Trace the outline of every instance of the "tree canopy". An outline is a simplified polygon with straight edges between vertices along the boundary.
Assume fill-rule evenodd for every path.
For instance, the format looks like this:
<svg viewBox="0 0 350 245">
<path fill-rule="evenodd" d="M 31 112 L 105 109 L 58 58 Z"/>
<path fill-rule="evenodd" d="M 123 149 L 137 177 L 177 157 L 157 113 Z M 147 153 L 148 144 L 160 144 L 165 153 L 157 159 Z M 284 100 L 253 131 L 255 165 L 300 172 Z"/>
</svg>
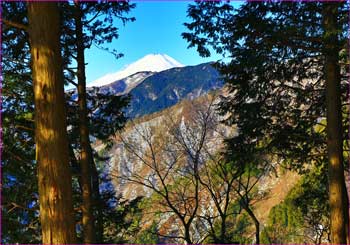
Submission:
<svg viewBox="0 0 350 245">
<path fill-rule="evenodd" d="M 329 169 L 329 189 L 337 182 L 341 187 L 336 191 L 339 195 L 336 204 L 342 206 L 343 213 L 341 218 L 343 223 L 339 227 L 348 225 L 347 197 L 344 176 L 342 152 L 349 150 L 347 145 L 342 146 L 343 141 L 348 141 L 348 111 L 349 89 L 347 81 L 349 77 L 349 61 L 348 32 L 349 26 L 348 21 L 349 3 L 345 2 L 328 4 L 319 2 L 285 2 L 281 1 L 267 2 L 251 2 L 243 4 L 236 10 L 228 2 L 214 1 L 216 2 L 198 1 L 188 7 L 188 15 L 193 21 L 185 24 L 189 31 L 181 35 L 189 42 L 189 47 L 196 47 L 201 56 L 209 56 L 211 48 L 225 57 L 224 61 L 217 64 L 226 82 L 229 95 L 222 98 L 221 113 L 226 116 L 224 121 L 229 125 L 238 125 L 240 135 L 227 140 L 227 154 L 230 158 L 243 162 L 257 154 L 270 154 L 278 156 L 279 161 L 287 167 L 307 172 L 307 163 L 319 164 L 326 159 L 330 160 Z M 341 154 L 333 155 L 336 151 L 329 141 L 333 137 Z M 339 114 L 341 119 L 337 125 L 330 124 Z M 339 95 L 329 92 L 339 84 Z M 331 162 L 334 157 L 340 159 L 336 168 Z M 341 132 L 339 140 L 335 134 L 332 128 Z M 334 107 L 329 107 L 333 100 L 339 100 Z M 332 233 L 336 238 L 337 230 Z M 341 242 L 345 242 L 343 233 Z M 331 157 L 327 158 L 327 151 Z"/>
</svg>

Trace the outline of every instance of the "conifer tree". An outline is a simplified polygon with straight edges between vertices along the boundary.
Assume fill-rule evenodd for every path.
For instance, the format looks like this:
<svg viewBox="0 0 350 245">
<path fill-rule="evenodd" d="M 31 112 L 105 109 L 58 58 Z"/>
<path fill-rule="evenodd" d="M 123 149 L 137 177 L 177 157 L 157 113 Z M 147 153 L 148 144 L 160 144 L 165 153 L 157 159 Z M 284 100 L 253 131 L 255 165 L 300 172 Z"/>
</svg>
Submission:
<svg viewBox="0 0 350 245">
<path fill-rule="evenodd" d="M 328 151 L 329 193 L 332 243 L 346 243 L 346 232 L 348 225 L 348 200 L 344 177 L 343 143 L 348 137 L 348 125 L 346 103 L 348 99 L 347 83 L 349 71 L 345 65 L 349 59 L 349 52 L 347 42 L 349 3 L 291 2 L 276 2 L 244 3 L 236 12 L 230 4 L 223 2 L 215 2 L 197 1 L 196 5 L 190 5 L 187 12 L 193 21 L 185 24 L 189 31 L 182 36 L 204 56 L 210 56 L 210 47 L 227 58 L 227 62 L 217 65 L 224 76 L 231 95 L 223 98 L 221 105 L 222 113 L 228 115 L 225 121 L 228 125 L 237 125 L 241 134 L 227 141 L 227 154 L 236 162 L 248 162 L 252 156 L 267 154 L 277 156 L 285 166 L 303 172 L 305 164 L 324 162 Z M 316 130 L 317 126 L 324 129 Z M 342 130 L 342 122 L 345 126 Z"/>
<path fill-rule="evenodd" d="M 113 20 L 117 18 L 122 20 L 123 23 L 134 20 L 134 18 L 128 18 L 124 16 L 135 6 L 125 1 L 120 2 L 80 3 L 75 0 L 74 5 L 64 4 L 62 10 L 67 13 L 66 29 L 72 29 L 65 34 L 73 41 L 73 54 L 70 55 L 77 61 L 77 68 L 75 73 L 77 76 L 78 103 L 80 148 L 80 158 L 82 194 L 83 198 L 82 208 L 83 212 L 82 220 L 84 232 L 84 242 L 88 243 L 92 243 L 96 241 L 102 242 L 103 226 L 101 218 L 102 206 L 99 190 L 99 178 L 89 138 L 90 135 L 88 115 L 86 86 L 85 63 L 85 49 L 95 45 L 99 47 L 105 42 L 109 42 L 118 37 L 118 28 L 113 26 Z M 120 100 L 119 105 L 111 105 L 116 108 L 120 108 L 125 105 L 125 100 Z M 112 123 L 114 123 L 119 126 L 119 119 Z M 70 16 L 72 16 L 72 22 L 68 21 Z M 95 209 L 96 223 L 95 225 L 94 211 Z M 100 21 L 103 16 L 104 22 Z M 93 16 L 88 18 L 88 14 Z M 107 126 L 109 129 L 114 127 Z M 122 55 L 118 54 L 117 58 Z"/>
<path fill-rule="evenodd" d="M 2 92 L 1 96 L 2 140 L 1 158 L 2 186 L 1 192 L 2 198 L 2 210 L 1 214 L 2 222 L 2 239 L 1 243 L 40 243 L 40 224 L 38 216 L 37 187 L 34 139 L 34 103 L 30 65 L 30 56 L 28 40 L 28 35 L 25 29 L 13 27 L 5 23 L 2 26 L 1 40 L 2 50 Z M 1 2 L 2 18 L 13 23 L 25 23 L 26 13 L 26 3 L 22 2 Z"/>
<path fill-rule="evenodd" d="M 28 29 L 27 4 L 19 2 L 3 2 L 2 7 L 5 11 L 3 15 L 4 27 L 2 34 L 3 56 L 3 72 L 5 80 L 3 93 L 4 133 L 5 138 L 2 162 L 4 174 L 4 193 L 6 197 L 5 204 L 2 208 L 3 212 L 3 220 L 6 225 L 3 241 L 24 243 L 41 241 L 40 229 L 37 195 L 36 164 L 35 165 L 34 125 L 32 121 L 34 116 L 34 102 L 31 75 Z M 92 106 L 87 112 L 89 121 L 94 121 L 90 130 L 91 134 L 99 139 L 105 140 L 124 125 L 126 119 L 120 110 L 127 105 L 129 99 L 111 95 L 99 94 L 95 88 L 87 98 Z M 60 5 L 61 17 L 61 42 L 63 58 L 61 63 L 64 68 L 65 81 L 73 81 L 75 74 L 69 67 L 72 62 L 72 58 L 77 57 L 76 40 L 74 29 L 66 28 L 70 25 L 74 25 L 74 12 L 63 1 Z M 72 110 L 68 107 L 68 112 L 69 125 L 79 122 L 79 110 Z M 74 174 L 79 166 L 72 147 L 70 147 L 70 161 Z M 94 192 L 99 194 L 97 166 L 93 165 L 94 179 Z M 76 148 L 81 145 L 75 140 L 80 137 L 78 131 L 70 140 L 71 144 Z M 99 228 L 96 233 L 101 237 L 103 232 L 102 215 L 96 215 L 100 219 Z M 121 11 L 129 6 L 124 2 L 115 7 Z M 111 6 L 104 6 L 101 2 L 100 8 L 109 13 L 117 13 L 107 9 Z M 91 8 L 99 14 L 98 5 L 91 3 Z M 110 33 L 104 33 L 108 36 L 112 35 L 117 36 L 115 27 Z M 100 203 L 102 209 L 106 208 L 105 203 Z M 93 195 L 94 200 L 108 201 L 97 198 Z M 88 22 L 101 27 L 100 23 Z M 18 195 L 9 195 L 5 193 L 18 193 Z M 76 207 L 80 205 L 75 197 Z M 98 107 L 100 113 L 94 113 Z M 112 198 L 113 191 L 107 197 Z M 104 27 L 98 32 L 103 33 Z M 85 35 L 84 40 L 88 47 L 87 43 Z M 21 174 L 25 169 L 25 175 Z M 101 214 L 106 210 L 100 210 Z M 98 240 L 102 243 L 102 237 Z"/>
</svg>

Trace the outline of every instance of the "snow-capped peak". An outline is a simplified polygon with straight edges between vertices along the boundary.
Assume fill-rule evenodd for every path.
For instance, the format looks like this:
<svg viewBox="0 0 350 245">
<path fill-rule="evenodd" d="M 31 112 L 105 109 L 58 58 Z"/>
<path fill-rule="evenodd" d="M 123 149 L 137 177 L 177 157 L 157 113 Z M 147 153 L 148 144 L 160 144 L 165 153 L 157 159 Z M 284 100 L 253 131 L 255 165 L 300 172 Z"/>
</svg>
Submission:
<svg viewBox="0 0 350 245">
<path fill-rule="evenodd" d="M 134 74 L 138 72 L 146 71 L 157 72 L 163 71 L 171 68 L 178 67 L 183 67 L 184 65 L 180 63 L 171 57 L 165 54 L 149 54 L 140 59 L 133 63 L 127 66 L 123 69 L 117 72 L 108 74 L 88 84 L 89 87 L 96 86 L 101 86 L 106 85 L 115 81 L 120 80 Z"/>
</svg>

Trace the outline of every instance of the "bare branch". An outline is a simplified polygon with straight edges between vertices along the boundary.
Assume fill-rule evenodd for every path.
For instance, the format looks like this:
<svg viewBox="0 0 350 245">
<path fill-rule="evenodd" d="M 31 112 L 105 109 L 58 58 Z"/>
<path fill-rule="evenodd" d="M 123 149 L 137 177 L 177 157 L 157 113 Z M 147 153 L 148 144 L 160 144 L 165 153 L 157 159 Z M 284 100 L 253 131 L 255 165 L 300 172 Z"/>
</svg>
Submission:
<svg viewBox="0 0 350 245">
<path fill-rule="evenodd" d="M 28 31 L 28 26 L 20 23 L 4 19 L 2 19 L 3 23 L 8 26 L 12 27 L 26 31 Z"/>
</svg>

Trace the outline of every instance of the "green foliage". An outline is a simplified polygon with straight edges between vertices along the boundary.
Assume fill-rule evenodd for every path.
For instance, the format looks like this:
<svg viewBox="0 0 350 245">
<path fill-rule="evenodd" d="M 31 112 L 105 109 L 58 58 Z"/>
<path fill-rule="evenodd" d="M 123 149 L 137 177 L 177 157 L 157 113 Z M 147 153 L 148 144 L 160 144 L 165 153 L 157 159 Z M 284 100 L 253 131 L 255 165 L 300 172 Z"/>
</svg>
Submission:
<svg viewBox="0 0 350 245">
<path fill-rule="evenodd" d="M 2 74 L 4 79 L 2 85 L 2 111 L 3 143 L 1 163 L 2 171 L 2 194 L 3 198 L 2 205 L 2 243 L 41 243 L 41 235 L 39 219 L 39 205 L 38 201 L 34 135 L 34 101 L 31 74 L 30 60 L 30 49 L 27 31 L 13 27 L 4 23 L 2 31 Z M 103 43 L 118 37 L 118 29 L 112 21 L 118 17 L 124 24 L 135 19 L 124 16 L 136 5 L 124 1 L 120 2 L 81 3 L 85 14 L 85 43 L 87 48 L 93 44 L 99 46 Z M 99 115 L 92 115 L 93 135 L 97 137 L 105 139 L 116 131 L 122 128 L 126 120 L 121 108 L 128 104 L 128 98 L 104 95 L 93 105 L 101 107 Z M 73 11 L 71 2 L 60 2 L 62 31 L 61 40 L 64 76 L 66 81 L 74 80 L 75 74 L 71 66 L 73 62 L 71 57 L 75 57 L 75 38 L 73 30 Z M 27 4 L 23 2 L 1 2 L 2 16 L 6 20 L 24 25 L 28 25 L 27 10 Z M 73 199 L 78 210 L 81 202 L 78 180 L 74 179 L 73 183 L 76 194 Z M 68 120 L 72 126 L 71 133 L 75 130 L 78 115 L 71 109 Z M 76 150 L 79 146 L 77 132 L 70 134 L 70 143 Z M 71 153 L 74 174 L 80 170 L 73 153 Z M 91 17 L 95 15 L 100 15 L 93 20 L 86 20 L 87 16 Z M 81 218 L 81 212 L 76 212 L 77 220 Z M 82 235 L 77 224 L 78 236 Z M 102 21 L 100 14 L 104 14 Z M 95 104 L 104 103 L 104 106 Z M 114 119 L 114 123 L 109 122 Z"/>
<path fill-rule="evenodd" d="M 141 231 L 137 236 L 133 243 L 138 244 L 159 244 L 159 238 L 157 234 L 157 225 L 154 221 L 150 227 L 146 229 Z"/>
<path fill-rule="evenodd" d="M 136 18 L 127 16 L 136 5 L 128 2 L 130 1 L 121 1 L 115 2 L 102 1 L 98 2 L 79 2 L 79 9 L 82 15 L 83 35 L 84 48 L 90 48 L 94 46 L 109 53 L 114 55 L 118 59 L 124 55 L 103 45 L 111 42 L 119 37 L 119 28 L 117 27 L 116 20 L 120 21 L 124 25 L 128 22 L 133 22 Z M 71 63 L 76 51 L 76 40 L 75 31 L 74 16 L 77 12 L 76 6 L 73 2 L 63 1 L 59 3 L 62 19 L 61 17 L 62 30 L 61 43 L 63 56 L 63 65 L 66 69 L 65 70 L 66 77 L 72 79 L 75 75 L 73 69 L 67 69 Z"/>
<path fill-rule="evenodd" d="M 284 202 L 272 208 L 269 215 L 269 221 L 267 226 L 262 233 L 261 236 L 262 243 L 297 243 L 301 243 L 303 234 L 300 231 L 303 225 L 302 218 L 302 213 L 294 206 L 286 200 Z"/>
<path fill-rule="evenodd" d="M 252 224 L 249 217 L 246 213 L 242 213 L 242 215 L 238 216 L 237 220 L 235 221 L 235 225 L 229 230 L 228 237 L 231 237 L 231 243 L 247 244 L 252 243 L 252 239 L 248 238 L 248 234 L 247 230 L 252 226 Z"/>
<path fill-rule="evenodd" d="M 135 17 L 128 17 L 127 14 L 137 5 L 132 4 L 128 1 L 108 2 L 110 1 L 102 1 L 97 3 L 95 2 L 81 2 L 79 5 L 82 12 L 83 13 L 82 20 L 84 28 L 83 31 L 84 35 L 85 47 L 89 48 L 93 45 L 106 50 L 109 51 L 109 49 L 101 46 L 102 44 L 109 43 L 114 39 L 116 39 L 119 37 L 118 28 L 115 23 L 116 20 L 121 21 L 123 25 L 131 21 L 131 22 L 135 21 Z M 115 54 L 118 59 L 121 55 L 116 53 L 116 49 L 111 51 Z"/>
<path fill-rule="evenodd" d="M 110 144 L 110 136 L 115 134 L 119 130 L 123 128 L 126 122 L 127 118 L 123 110 L 129 104 L 130 98 L 127 96 L 118 96 L 111 94 L 100 93 L 100 88 L 94 88 L 87 93 L 88 114 L 89 126 L 89 133 L 95 138 L 101 140 L 108 145 Z M 79 131 L 78 126 L 78 105 L 75 100 L 77 96 L 76 91 L 70 91 L 66 93 L 67 101 L 68 119 L 70 142 L 74 145 L 79 145 L 78 138 Z"/>
<path fill-rule="evenodd" d="M 329 242 L 329 209 L 327 191 L 327 179 L 324 165 L 314 168 L 299 181 L 288 194 L 285 200 L 280 204 L 272 208 L 269 214 L 269 218 L 267 226 L 263 230 L 261 235 L 262 239 L 262 243 L 316 243 Z"/>
<path fill-rule="evenodd" d="M 2 44 L 2 73 L 3 79 L 2 83 L 1 106 L 2 128 L 2 142 L 1 157 L 2 185 L 1 189 L 2 201 L 1 205 L 2 213 L 2 243 L 41 243 L 38 215 L 37 186 L 34 140 L 34 108 L 31 76 L 29 66 L 30 62 L 29 51 L 28 36 L 25 31 L 3 25 L 1 36 Z M 26 5 L 22 2 L 1 2 L 2 12 L 2 17 L 8 20 L 26 24 Z"/>
<path fill-rule="evenodd" d="M 252 239 L 249 238 L 249 234 L 248 230 L 252 227 L 249 216 L 243 212 L 239 214 L 231 215 L 227 218 L 227 228 L 225 241 L 218 241 L 213 238 L 218 237 L 218 234 L 220 234 L 221 225 L 219 219 L 214 225 L 214 229 L 216 236 L 209 233 L 208 237 L 205 241 L 205 243 L 213 244 L 217 243 L 236 244 L 248 244 L 252 242 Z M 235 202 L 233 206 L 232 204 L 230 210 L 240 209 L 238 202 Z"/>
<path fill-rule="evenodd" d="M 326 147 L 325 132 L 311 130 L 325 115 L 324 57 L 322 17 L 323 3 L 289 2 L 278 1 L 262 2 L 249 2 L 242 4 L 240 8 L 235 11 L 229 3 L 222 1 L 209 2 L 205 1 L 198 1 L 188 7 L 188 15 L 192 18 L 192 22 L 184 24 L 190 32 L 183 33 L 183 37 L 204 56 L 210 56 L 210 47 L 219 53 L 230 58 L 225 62 L 217 65 L 220 72 L 224 77 L 229 90 L 234 96 L 223 97 L 220 107 L 222 114 L 226 114 L 225 123 L 229 125 L 237 125 L 240 135 L 227 141 L 228 150 L 227 154 L 237 161 L 246 162 L 256 155 L 263 154 L 276 154 L 289 167 L 302 171 L 304 162 L 322 161 Z M 349 2 L 343 2 L 338 4 L 340 11 L 338 27 L 339 31 L 339 50 L 348 49 L 347 40 Z M 342 82 L 342 99 L 345 103 L 348 99 L 348 67 L 342 66 L 341 78 Z M 348 139 L 349 121 L 344 119 L 344 139 Z"/>
<path fill-rule="evenodd" d="M 129 243 L 138 244 L 154 244 L 159 243 L 159 239 L 157 233 L 157 224 L 154 220 L 151 226 L 145 229 L 142 226 L 141 221 L 143 217 L 143 212 L 148 204 L 150 203 L 142 197 L 139 197 L 131 201 L 121 201 L 116 199 L 116 206 L 113 208 L 105 208 L 103 213 L 104 217 L 103 219 L 104 227 L 104 243 L 111 244 Z"/>
<path fill-rule="evenodd" d="M 196 47 L 201 56 L 210 56 L 210 48 L 228 58 L 223 62 L 218 62 L 217 66 L 219 71 L 224 77 L 230 96 L 223 96 L 220 106 L 221 114 L 225 116 L 224 123 L 238 127 L 239 135 L 227 140 L 227 159 L 243 164 L 268 156 L 289 168 L 309 175 L 312 164 L 321 165 L 327 161 L 327 148 L 326 133 L 322 125 L 326 116 L 325 55 L 327 51 L 326 42 L 328 36 L 323 27 L 324 2 L 290 2 L 280 1 L 244 2 L 236 11 L 228 1 L 200 1 L 189 6 L 188 14 L 192 21 L 185 24 L 189 31 L 182 34 L 191 47 Z M 306 239 L 311 239 L 309 233 L 320 239 L 314 243 L 324 239 L 328 224 L 328 218 L 325 184 L 312 177 L 313 181 L 304 181 L 300 190 L 292 201 L 288 200 L 272 211 L 271 218 L 280 224 L 266 229 L 263 234 L 267 234 L 269 229 L 278 235 L 273 241 L 264 240 L 266 242 L 298 242 L 298 233 Z M 344 142 L 349 142 L 349 111 L 348 107 L 349 95 L 349 55 L 348 34 L 349 24 L 348 19 L 350 7 L 349 1 L 334 4 L 340 12 L 335 25 L 338 33 L 332 52 L 339 53 L 342 109 L 343 113 L 343 136 Z M 311 227 L 305 234 L 297 229 L 306 224 Z M 305 222 L 298 224 L 301 213 Z M 348 150 L 348 143 L 343 146 L 344 151 Z M 322 224 L 322 231 L 317 230 L 320 224 Z M 315 203 L 321 203 L 318 208 Z M 283 229 L 278 232 L 277 227 Z M 256 160 L 256 164 L 262 163 Z"/>
<path fill-rule="evenodd" d="M 93 45 L 104 50 L 109 51 L 109 49 L 99 46 L 105 43 L 109 43 L 114 39 L 118 38 L 118 29 L 114 20 L 121 20 L 123 24 L 134 19 L 134 18 L 125 17 L 136 4 L 130 4 L 126 1 L 121 2 L 100 2 L 96 3 L 80 2 L 78 4 L 71 2 L 64 2 L 60 3 L 61 10 L 63 18 L 62 25 L 63 32 L 62 39 L 62 52 L 66 55 L 63 64 L 65 69 L 66 81 L 75 84 L 72 81 L 77 74 L 83 74 L 78 81 L 85 83 L 85 68 L 77 66 L 79 70 L 73 71 L 77 68 L 71 68 L 72 63 L 71 56 L 77 64 L 85 63 L 84 56 L 77 55 Z M 100 93 L 98 88 L 91 90 L 86 94 L 87 112 L 89 131 L 90 135 L 103 141 L 107 147 L 111 146 L 110 136 L 123 127 L 126 121 L 121 109 L 128 104 L 129 98 Z M 115 193 L 113 187 L 106 175 L 103 171 L 106 171 L 105 167 L 100 167 L 100 171 L 96 170 L 95 162 L 92 158 L 91 162 L 92 170 L 92 188 L 93 192 L 92 197 L 95 202 L 93 209 L 96 222 L 96 237 L 98 242 L 103 242 L 103 216 L 107 213 L 113 213 L 113 208 L 108 204 L 115 201 Z M 70 144 L 77 152 L 80 149 L 78 115 L 77 91 L 73 90 L 67 93 L 68 111 L 68 119 Z M 73 150 L 71 150 L 72 166 L 79 175 L 80 173 L 79 161 L 74 161 L 75 158 Z M 107 157 L 101 157 L 95 152 L 95 159 L 107 161 Z M 114 49 L 113 52 L 117 58 L 122 57 Z M 76 195 L 81 195 L 80 190 L 76 188 L 75 191 Z M 76 205 L 80 205 L 80 201 L 76 200 Z M 100 185 L 105 187 L 101 191 Z"/>
<path fill-rule="evenodd" d="M 104 243 L 110 244 L 123 243 L 127 243 L 134 239 L 134 238 L 140 229 L 140 223 L 142 216 L 142 211 L 139 207 L 142 197 L 133 200 L 129 202 L 125 201 L 120 202 L 119 200 L 115 200 L 116 203 L 109 208 L 105 207 L 103 215 L 104 233 Z"/>
<path fill-rule="evenodd" d="M 88 104 L 92 105 L 89 109 L 90 118 L 90 134 L 98 139 L 106 141 L 110 136 L 115 134 L 119 130 L 123 128 L 125 124 L 127 119 L 123 111 L 128 105 L 130 100 L 129 96 L 118 96 L 110 94 L 104 94 L 94 91 L 88 95 Z M 99 90 L 96 87 L 95 90 Z"/>
</svg>

